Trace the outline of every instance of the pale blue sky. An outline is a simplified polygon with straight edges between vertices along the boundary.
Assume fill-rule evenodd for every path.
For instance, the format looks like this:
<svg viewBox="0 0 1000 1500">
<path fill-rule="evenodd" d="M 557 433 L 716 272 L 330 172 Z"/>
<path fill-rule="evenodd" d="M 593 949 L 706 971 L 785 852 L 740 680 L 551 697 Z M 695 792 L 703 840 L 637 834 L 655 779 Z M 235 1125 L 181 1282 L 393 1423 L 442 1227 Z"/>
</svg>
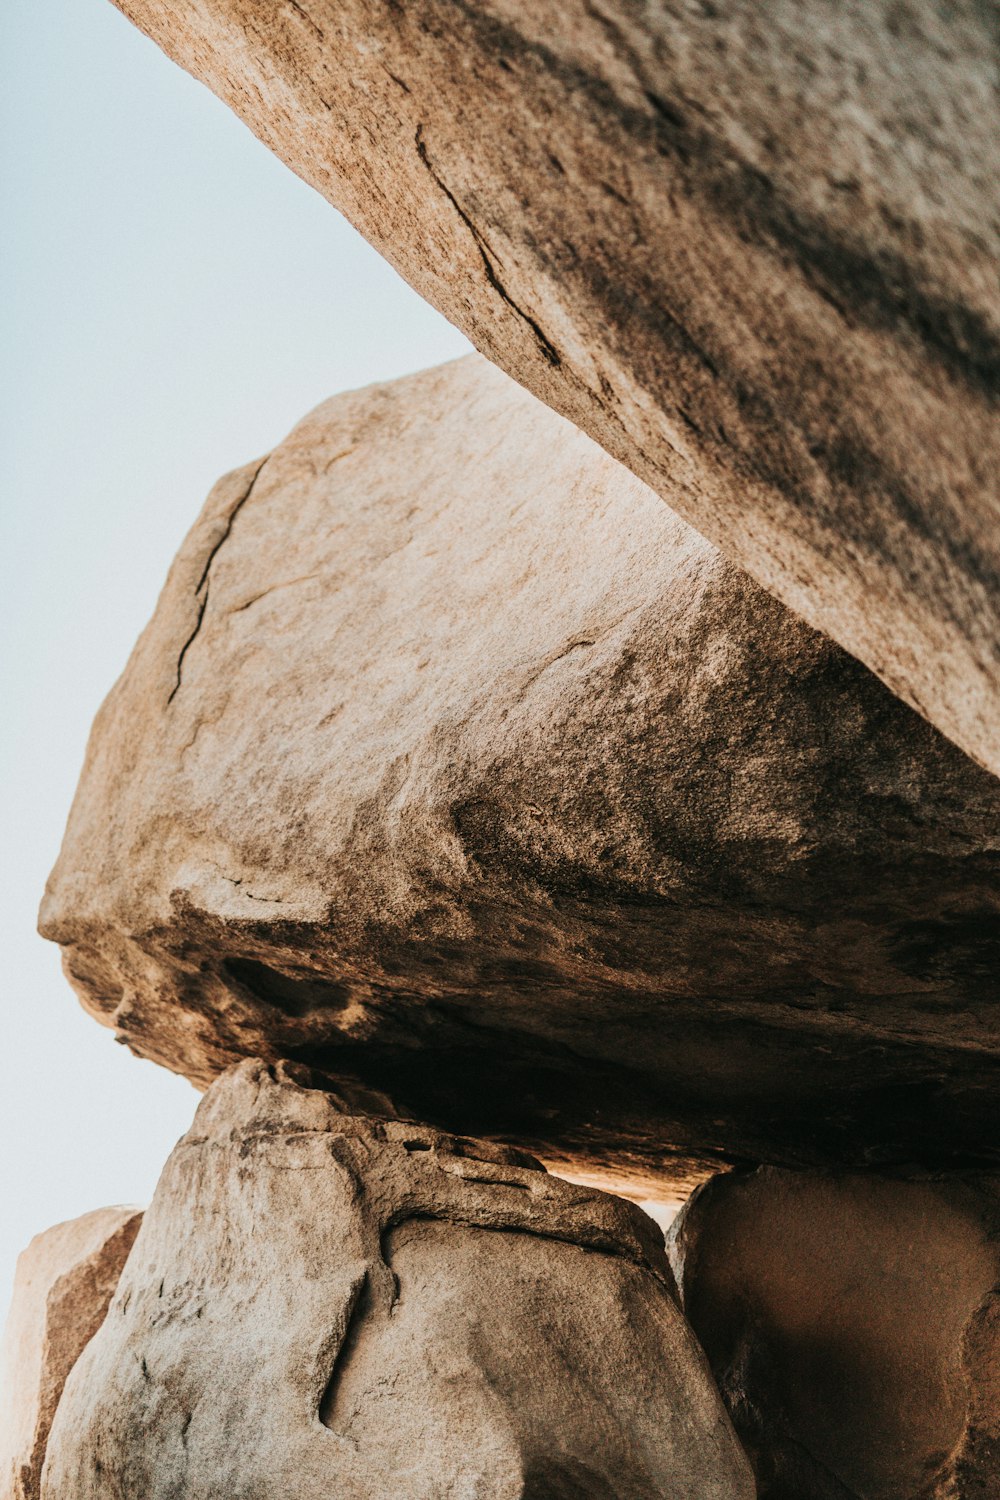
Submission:
<svg viewBox="0 0 1000 1500">
<path fill-rule="evenodd" d="M 16 1252 L 41 1228 L 105 1203 L 147 1200 L 168 1150 L 187 1125 L 198 1097 L 184 1081 L 130 1055 L 80 1010 L 60 971 L 57 949 L 35 936 L 36 907 L 59 844 L 91 720 L 149 614 L 171 558 L 217 475 L 271 447 L 310 407 L 339 390 L 406 373 L 465 352 L 465 340 L 415 295 L 328 205 L 289 172 L 212 96 L 169 62 L 104 0 L 4 0 L 0 10 L 0 263 L 3 291 L 0 333 L 0 633 L 0 787 L 3 1087 L 0 1091 L 0 1318 L 6 1305 Z"/>
</svg>

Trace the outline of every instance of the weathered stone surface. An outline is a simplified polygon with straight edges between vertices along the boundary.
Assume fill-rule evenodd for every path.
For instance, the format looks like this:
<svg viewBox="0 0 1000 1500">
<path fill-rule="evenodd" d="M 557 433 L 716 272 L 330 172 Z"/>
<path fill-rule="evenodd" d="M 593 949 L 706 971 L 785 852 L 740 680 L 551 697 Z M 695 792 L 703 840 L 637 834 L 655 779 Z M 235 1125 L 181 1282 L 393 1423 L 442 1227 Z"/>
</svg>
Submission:
<svg viewBox="0 0 1000 1500">
<path fill-rule="evenodd" d="M 18 1259 L 14 1291 L 0 1352 L 0 1500 L 38 1500 L 43 1462 L 52 1421 L 65 1381 L 87 1343 L 100 1328 L 142 1218 L 140 1210 L 108 1207 L 54 1227 L 35 1237 Z"/>
<path fill-rule="evenodd" d="M 262 6 L 254 0 L 117 0 L 127 15 L 227 102 L 272 149 L 343 211 L 416 287 L 507 371 L 590 433 L 794 610 L 839 641 L 983 763 L 1000 773 L 1000 423 L 997 419 L 1000 318 L 1000 124 L 996 6 L 974 0 L 662 0 L 563 0 L 536 7 L 519 0 L 322 0 Z"/>
<path fill-rule="evenodd" d="M 999 785 L 891 695 L 870 673 L 771 599 L 595 445 L 482 360 L 475 357 L 403 381 L 334 399 L 304 421 L 271 457 L 221 481 L 181 551 L 152 621 L 97 719 L 64 847 L 43 908 L 42 931 L 65 945 L 66 967 L 86 1006 L 137 1050 L 204 1083 L 240 1056 L 291 1057 L 389 1096 L 404 1114 L 480 1135 L 502 1135 L 574 1170 L 602 1170 L 646 1197 L 739 1158 L 782 1163 L 997 1159 Z"/>
<path fill-rule="evenodd" d="M 906 1180 L 872 1174 L 818 1175 L 764 1169 L 717 1177 L 697 1191 L 675 1221 L 667 1240 L 685 1311 L 706 1351 L 735 1423 L 755 1463 L 762 1500 L 986 1500 L 1000 1493 L 1000 1178 L 977 1174 Z"/>
<path fill-rule="evenodd" d="M 414 1125 L 352 1117 L 294 1072 L 250 1061 L 215 1083 L 165 1169 L 106 1322 L 69 1379 L 53 1429 L 43 1481 L 44 1500 L 186 1499 L 303 1500 L 437 1500 L 446 1495 L 492 1500 L 751 1500 L 753 1482 L 694 1339 L 677 1310 L 661 1235 L 633 1205 L 554 1179 L 522 1154 Z"/>
</svg>

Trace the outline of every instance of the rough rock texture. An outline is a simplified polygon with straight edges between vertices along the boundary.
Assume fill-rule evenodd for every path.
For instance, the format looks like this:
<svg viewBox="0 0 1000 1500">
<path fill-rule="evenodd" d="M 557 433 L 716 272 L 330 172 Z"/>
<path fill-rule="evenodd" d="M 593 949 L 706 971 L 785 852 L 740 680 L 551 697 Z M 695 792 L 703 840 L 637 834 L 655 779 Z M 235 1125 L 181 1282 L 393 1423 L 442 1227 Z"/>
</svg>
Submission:
<svg viewBox="0 0 1000 1500">
<path fill-rule="evenodd" d="M 677 1311 L 661 1237 L 652 1222 L 630 1204 L 556 1180 L 520 1153 L 414 1126 L 353 1117 L 291 1072 L 249 1061 L 216 1082 L 166 1166 L 108 1318 L 69 1380 L 51 1437 L 42 1490 L 45 1500 L 185 1499 L 410 1500 L 571 1500 L 751 1500 L 753 1483 L 695 1341 Z"/>
<path fill-rule="evenodd" d="M 824 1176 L 765 1169 L 715 1178 L 696 1192 L 671 1227 L 669 1247 L 684 1309 L 709 1357 L 727 1404 L 757 1469 L 761 1500 L 989 1500 L 1000 1493 L 1000 1178 L 980 1175 L 908 1181 L 870 1174 Z"/>
<path fill-rule="evenodd" d="M 334 399 L 304 421 L 270 457 L 220 481 L 175 563 L 155 615 L 100 714 L 42 919 L 87 1007 L 139 1052 L 205 1083 L 240 1056 L 290 1057 L 388 1096 L 401 1112 L 452 1129 L 506 1137 L 574 1170 L 604 1170 L 648 1197 L 727 1161 L 998 1160 L 995 1091 L 1000 1035 L 995 962 L 1000 936 L 1000 787 L 843 652 L 792 617 L 590 441 L 482 360 L 472 357 L 413 378 Z"/>
<path fill-rule="evenodd" d="M 105 1208 L 54 1227 L 35 1237 L 18 1259 L 14 1291 L 0 1352 L 0 1500 L 39 1500 L 41 1472 L 52 1420 L 67 1377 L 83 1350 L 100 1327 L 142 1219 L 141 1211 L 129 1208 Z"/>
<path fill-rule="evenodd" d="M 1000 773 L 1000 423 L 997 419 L 1000 318 L 1000 115 L 995 89 L 1000 35 L 993 0 L 644 0 L 476 0 L 283 0 L 117 0 L 121 8 L 175 59 L 208 84 L 299 174 L 338 205 L 419 291 L 469 334 L 479 348 L 623 460 L 767 587 L 851 651 L 972 754 Z"/>
</svg>

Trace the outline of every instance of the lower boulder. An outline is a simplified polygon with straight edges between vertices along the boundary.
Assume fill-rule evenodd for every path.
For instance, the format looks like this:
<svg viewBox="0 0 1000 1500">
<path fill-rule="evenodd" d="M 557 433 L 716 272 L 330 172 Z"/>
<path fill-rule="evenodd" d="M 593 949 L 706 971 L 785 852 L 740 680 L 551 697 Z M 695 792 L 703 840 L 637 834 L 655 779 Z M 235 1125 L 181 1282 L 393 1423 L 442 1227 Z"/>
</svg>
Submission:
<svg viewBox="0 0 1000 1500">
<path fill-rule="evenodd" d="M 0 1500 L 37 1500 L 43 1461 L 52 1420 L 69 1372 L 102 1323 L 143 1216 L 136 1208 L 102 1208 L 38 1234 L 18 1258 L 13 1296 L 0 1353 Z"/>
<path fill-rule="evenodd" d="M 104 1327 L 74 1371 L 60 1405 L 43 1478 L 45 1500 L 239 1496 L 243 1499 L 434 1500 L 455 1494 L 475 1500 L 661 1500 L 751 1500 L 753 1481 L 699 1349 L 676 1306 L 671 1275 L 657 1228 L 633 1205 L 552 1177 L 523 1153 L 410 1124 L 347 1114 L 335 1096 L 310 1087 L 306 1073 L 249 1060 L 215 1082 L 167 1165 Z"/>
<path fill-rule="evenodd" d="M 1000 1494 L 1000 1178 L 977 1174 L 912 1179 L 860 1173 L 819 1175 L 766 1168 L 714 1178 L 695 1193 L 670 1228 L 668 1246 L 684 1310 L 708 1356 L 733 1420 L 756 1468 L 761 1500 L 987 1500 Z"/>
</svg>

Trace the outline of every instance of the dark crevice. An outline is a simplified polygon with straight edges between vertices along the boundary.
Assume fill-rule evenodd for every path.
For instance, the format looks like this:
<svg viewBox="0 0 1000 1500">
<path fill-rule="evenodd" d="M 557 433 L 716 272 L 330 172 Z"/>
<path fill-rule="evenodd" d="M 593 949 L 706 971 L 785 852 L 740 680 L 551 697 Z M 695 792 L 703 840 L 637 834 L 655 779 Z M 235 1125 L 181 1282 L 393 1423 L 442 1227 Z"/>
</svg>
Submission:
<svg viewBox="0 0 1000 1500">
<path fill-rule="evenodd" d="M 181 685 L 183 664 L 186 654 L 200 631 L 207 605 L 207 591 L 200 604 L 194 628 L 185 641 L 178 656 L 176 675 L 176 680 L 167 700 L 168 706 L 172 701 Z"/>
<path fill-rule="evenodd" d="M 422 137 L 422 127 L 418 127 L 415 138 L 418 155 L 430 175 L 440 190 L 448 199 L 472 236 L 483 262 L 488 282 L 503 300 L 532 331 L 544 356 L 553 367 L 561 366 L 561 357 L 537 321 L 529 313 L 510 297 L 498 275 L 491 255 L 482 234 L 433 167 Z"/>
<path fill-rule="evenodd" d="M 290 1017 L 304 1017 L 317 1012 L 337 1014 L 350 1004 L 352 995 L 350 986 L 318 974 L 304 966 L 296 965 L 290 974 L 250 957 L 232 956 L 221 963 L 221 976 L 228 981 L 233 981 L 256 1000 Z"/>
<path fill-rule="evenodd" d="M 325 41 L 326 37 L 325 33 L 322 29 L 301 5 L 295 0 L 286 0 L 291 7 L 300 17 L 314 32 L 321 40 Z"/>
<path fill-rule="evenodd" d="M 357 1281 L 351 1290 L 346 1314 L 344 1331 L 319 1407 L 319 1419 L 325 1427 L 334 1431 L 334 1416 L 339 1388 L 344 1372 L 357 1345 L 364 1319 L 371 1302 L 370 1279 L 367 1274 Z"/>
<path fill-rule="evenodd" d="M 660 1280 L 657 1269 L 644 1257 L 612 1239 L 583 1243 L 569 1232 L 562 1234 L 512 1219 L 506 1223 L 478 1223 L 457 1213 L 404 1210 L 385 1224 L 379 1236 L 379 1256 L 391 1289 L 391 1304 L 385 1310 L 392 1312 L 402 1293 L 400 1278 L 394 1268 L 391 1240 L 404 1226 L 442 1224 L 479 1234 L 523 1235 L 565 1245 L 584 1252 L 621 1260 L 656 1280 Z M 370 1271 L 359 1279 L 350 1293 L 343 1334 L 319 1406 L 319 1417 L 324 1426 L 342 1436 L 350 1436 L 338 1422 L 337 1404 L 344 1377 L 363 1337 L 366 1320 L 375 1312 L 377 1294 Z"/>
<path fill-rule="evenodd" d="M 441 1210 L 408 1208 L 388 1220 L 380 1234 L 380 1257 L 396 1285 L 398 1298 L 399 1278 L 393 1267 L 390 1239 L 407 1225 L 443 1224 L 477 1233 L 517 1235 L 577 1249 L 589 1256 L 594 1255 L 624 1262 L 658 1282 L 664 1281 L 662 1271 L 648 1260 L 640 1249 L 627 1246 L 611 1236 L 593 1232 L 589 1240 L 581 1239 L 579 1226 L 561 1231 L 557 1226 L 546 1227 L 526 1220 L 518 1221 L 513 1213 L 507 1222 L 483 1222 L 453 1210 Z M 474 1178 L 470 1180 L 495 1189 L 518 1187 L 523 1185 L 486 1178 Z"/>
<path fill-rule="evenodd" d="M 200 632 L 207 608 L 209 593 L 209 576 L 212 565 L 220 550 L 229 537 L 237 516 L 250 497 L 266 461 L 266 457 L 256 467 L 247 488 L 230 512 L 221 535 L 209 552 L 195 590 L 195 596 L 202 595 L 194 627 L 182 645 L 177 661 L 176 680 L 167 700 L 167 706 L 171 703 L 181 687 L 183 666 L 186 655 Z"/>
</svg>

